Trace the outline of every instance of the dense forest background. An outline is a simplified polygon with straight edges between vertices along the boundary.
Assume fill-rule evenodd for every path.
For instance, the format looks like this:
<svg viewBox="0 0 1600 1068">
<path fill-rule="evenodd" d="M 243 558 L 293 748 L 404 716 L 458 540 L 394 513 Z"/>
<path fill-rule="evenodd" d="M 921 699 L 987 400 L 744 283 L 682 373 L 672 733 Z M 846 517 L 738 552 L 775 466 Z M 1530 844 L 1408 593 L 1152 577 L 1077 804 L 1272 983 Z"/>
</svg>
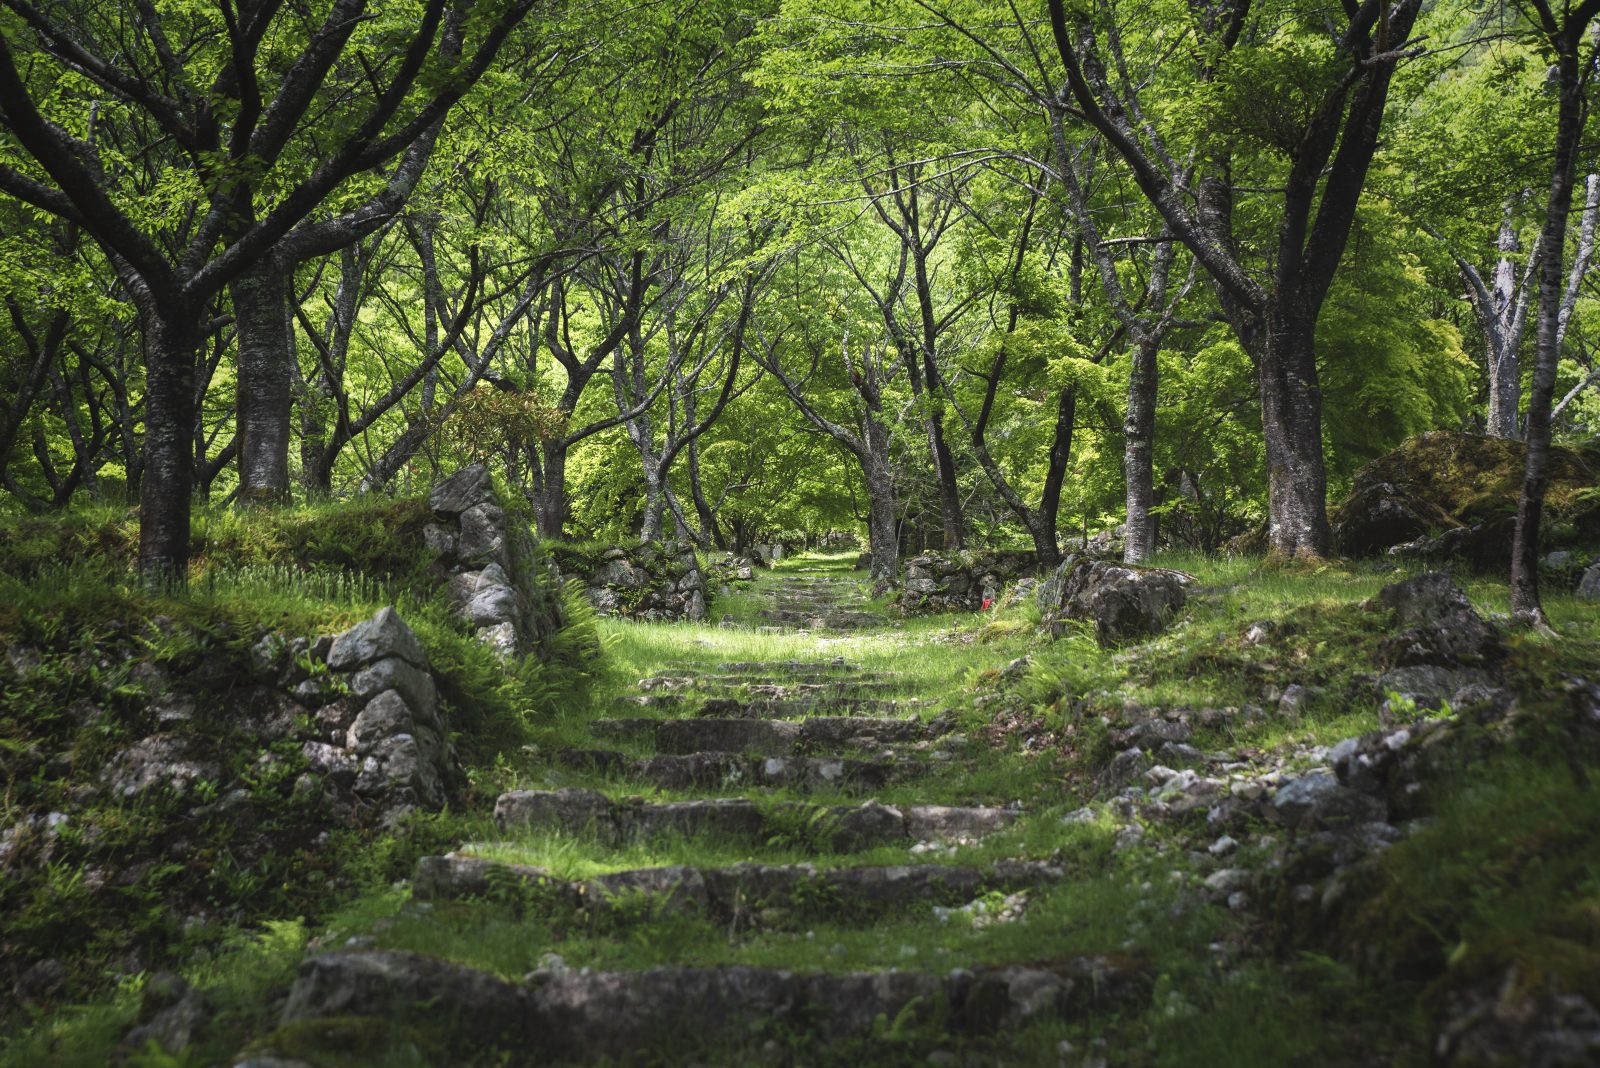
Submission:
<svg viewBox="0 0 1600 1068">
<path fill-rule="evenodd" d="M 1549 439 L 1589 435 L 1600 412 L 1594 237 L 1600 190 L 1584 125 L 1593 71 L 1592 4 L 1238 2 L 1009 5 L 896 2 L 671 3 L 451 2 L 5 2 L 0 17 L 0 291 L 0 482 L 10 509 L 140 506 L 140 567 L 157 582 L 182 577 L 191 551 L 190 502 L 271 504 L 419 487 L 467 459 L 489 460 L 527 499 L 545 538 L 677 537 L 720 547 L 867 530 L 879 579 L 895 575 L 896 553 L 928 546 L 1030 546 L 1052 560 L 1066 543 L 1125 521 L 1131 562 L 1161 543 L 1215 551 L 1241 534 L 1291 557 L 1334 553 L 1326 512 L 1361 466 L 1415 433 L 1440 427 L 1529 440 L 1529 497 Z M 1518 522 L 1524 588 L 1537 544 L 1537 507 Z"/>
</svg>

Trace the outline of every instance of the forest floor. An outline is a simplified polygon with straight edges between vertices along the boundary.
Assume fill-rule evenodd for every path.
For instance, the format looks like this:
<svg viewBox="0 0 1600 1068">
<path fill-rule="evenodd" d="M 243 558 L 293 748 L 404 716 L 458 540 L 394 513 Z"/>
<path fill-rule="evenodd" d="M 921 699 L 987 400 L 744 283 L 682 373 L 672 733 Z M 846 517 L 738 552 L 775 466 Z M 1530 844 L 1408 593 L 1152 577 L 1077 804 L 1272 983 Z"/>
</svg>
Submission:
<svg viewBox="0 0 1600 1068">
<path fill-rule="evenodd" d="M 716 602 L 714 624 L 599 623 L 606 665 L 588 696 L 530 729 L 525 745 L 482 773 L 500 796 L 449 820 L 454 849 L 420 859 L 412 880 L 376 886 L 317 926 L 282 922 L 185 971 L 224 1021 L 180 1060 L 135 1054 L 129 1064 L 211 1064 L 244 1048 L 261 1065 L 532 1063 L 991 1065 L 1426 1063 L 1438 1024 L 1441 980 L 1457 965 L 1489 973 L 1507 963 L 1570 983 L 1592 977 L 1595 932 L 1564 921 L 1600 904 L 1600 804 L 1582 781 L 1531 744 L 1436 771 L 1451 787 L 1430 817 L 1399 829 L 1368 886 L 1384 928 L 1371 939 L 1405 948 L 1361 962 L 1344 941 L 1366 936 L 1348 921 L 1297 929 L 1282 868 L 1286 829 L 1248 814 L 1207 818 L 1219 801 L 1270 791 L 1329 760 L 1329 747 L 1380 726 L 1371 673 L 1382 632 L 1362 603 L 1402 575 L 1374 570 L 1270 571 L 1251 561 L 1164 559 L 1201 580 L 1191 606 L 1165 636 L 1120 650 L 1102 650 L 1087 630 L 1045 638 L 1030 599 L 970 615 L 902 619 L 874 600 L 845 556 L 802 555 Z M 1511 671 L 1529 702 L 1560 699 L 1560 679 L 1600 666 L 1600 621 L 1578 602 L 1556 596 L 1550 608 L 1561 639 L 1512 638 Z M 88 1063 L 129 1011 L 131 991 L 119 1002 L 44 1023 L 4 1055 L 5 1063 Z M 1154 754 L 1130 775 L 1150 804 L 1134 804 L 1117 767 L 1134 730 Z M 1504 586 L 1485 582 L 1467 586 L 1480 612 L 1504 612 Z M 1239 639 L 1256 622 L 1276 635 L 1262 644 Z M 1384 716 L 1451 718 L 1391 704 Z M 1538 872 L 1524 870 L 1530 842 L 1541 852 Z"/>
</svg>

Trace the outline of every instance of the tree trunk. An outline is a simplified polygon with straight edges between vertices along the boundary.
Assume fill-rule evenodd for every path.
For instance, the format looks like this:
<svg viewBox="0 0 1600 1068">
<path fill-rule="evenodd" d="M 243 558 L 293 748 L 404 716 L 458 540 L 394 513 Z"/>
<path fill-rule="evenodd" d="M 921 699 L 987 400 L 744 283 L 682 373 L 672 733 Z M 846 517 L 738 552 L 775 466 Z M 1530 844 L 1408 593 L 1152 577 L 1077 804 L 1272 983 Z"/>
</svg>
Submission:
<svg viewBox="0 0 1600 1068">
<path fill-rule="evenodd" d="M 1133 564 L 1144 564 L 1153 556 L 1155 536 L 1154 520 L 1150 510 L 1153 502 L 1153 451 L 1157 389 L 1157 339 L 1142 332 L 1135 339 L 1128 384 L 1127 409 L 1124 424 L 1124 467 L 1126 491 L 1126 521 L 1124 561 Z"/>
<path fill-rule="evenodd" d="M 1075 388 L 1067 387 L 1059 393 L 1056 425 L 1049 454 L 1047 471 L 1038 509 L 1038 524 L 1041 530 L 1047 532 L 1049 555 L 1046 563 L 1055 563 L 1061 559 L 1057 534 L 1060 497 L 1070 456 L 1075 426 L 1076 398 Z"/>
<path fill-rule="evenodd" d="M 871 555 L 870 577 L 876 582 L 893 582 L 898 574 L 898 537 L 896 527 L 896 504 L 889 452 L 890 436 L 888 428 L 869 415 L 865 420 L 863 439 L 864 449 L 860 459 L 869 500 L 869 535 Z"/>
<path fill-rule="evenodd" d="M 289 452 L 292 405 L 291 394 L 290 340 L 286 315 L 288 284 L 286 272 L 269 262 L 233 281 L 230 289 L 237 327 L 238 346 L 237 419 L 239 442 L 239 502 L 244 505 L 281 503 L 289 499 Z"/>
<path fill-rule="evenodd" d="M 140 494 L 139 570 L 146 585 L 153 588 L 181 587 L 187 580 L 191 506 L 194 473 L 191 437 L 196 415 L 194 384 L 198 342 L 195 314 L 163 314 L 148 312 L 144 318 L 145 360 L 146 364 L 145 427 Z"/>
<path fill-rule="evenodd" d="M 725 551 L 727 547 L 726 537 L 705 495 L 700 473 L 698 450 L 698 441 L 691 441 L 687 448 L 687 463 L 692 501 L 706 537 L 717 549 Z"/>
<path fill-rule="evenodd" d="M 535 504 L 536 524 L 541 538 L 558 540 L 562 538 L 565 524 L 569 514 L 569 503 L 565 486 L 565 471 L 567 456 L 567 446 L 563 441 L 551 440 L 540 445 L 542 461 Z"/>
<path fill-rule="evenodd" d="M 1561 339 L 1560 333 L 1564 251 L 1568 214 L 1571 207 L 1577 150 L 1584 124 L 1583 82 L 1578 67 L 1576 39 L 1560 52 L 1558 64 L 1560 93 L 1550 192 L 1540 246 L 1539 297 L 1535 360 L 1526 420 L 1526 461 L 1513 542 L 1511 573 L 1511 604 L 1513 619 L 1534 626 L 1546 626 L 1538 584 L 1538 552 L 1551 442 L 1551 411 Z"/>
<path fill-rule="evenodd" d="M 1291 560 L 1314 560 L 1327 556 L 1331 539 L 1326 513 L 1326 477 L 1321 438 L 1321 396 L 1314 350 L 1315 315 L 1297 315 L 1273 308 L 1257 361 L 1269 482 L 1269 543 L 1272 554 Z"/>
<path fill-rule="evenodd" d="M 1485 311 L 1494 318 L 1494 323 L 1483 322 L 1489 389 L 1486 433 L 1492 437 L 1516 439 L 1519 435 L 1519 416 L 1521 383 L 1518 355 L 1521 331 L 1512 332 L 1511 327 L 1517 298 L 1514 266 L 1510 257 L 1521 248 L 1509 207 L 1501 225 L 1497 243 L 1500 254 L 1492 279 L 1491 307 Z"/>
<path fill-rule="evenodd" d="M 665 507 L 665 499 L 660 487 L 647 480 L 645 495 L 645 505 L 639 534 L 641 542 L 655 542 L 661 540 Z"/>
</svg>

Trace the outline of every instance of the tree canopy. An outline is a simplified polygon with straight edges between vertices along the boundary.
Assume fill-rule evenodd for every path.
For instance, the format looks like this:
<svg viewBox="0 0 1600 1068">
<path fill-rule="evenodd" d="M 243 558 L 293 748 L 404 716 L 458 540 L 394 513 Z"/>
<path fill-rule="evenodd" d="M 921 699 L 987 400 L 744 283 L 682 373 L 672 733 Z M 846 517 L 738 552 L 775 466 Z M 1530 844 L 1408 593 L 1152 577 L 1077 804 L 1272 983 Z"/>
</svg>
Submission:
<svg viewBox="0 0 1600 1068">
<path fill-rule="evenodd" d="M 193 497 L 253 506 L 402 487 L 468 460 L 486 460 L 524 495 L 544 537 L 684 539 L 711 548 L 852 532 L 871 544 L 877 578 L 894 579 L 900 553 L 929 546 L 1029 547 L 1053 560 L 1071 539 L 1126 522 L 1129 560 L 1143 560 L 1159 542 L 1211 550 L 1257 530 L 1284 556 L 1333 553 L 1327 515 L 1359 467 L 1418 432 L 1441 428 L 1529 438 L 1528 502 L 1542 494 L 1537 457 L 1551 439 L 1588 437 L 1600 410 L 1592 337 L 1600 312 L 1591 268 L 1599 182 L 1586 122 L 1595 62 L 1590 6 L 1260 1 L 987 5 L 957 0 L 770 0 L 763 4 L 567 4 L 557 0 L 4 2 L 0 2 L 0 398 L 0 481 L 10 508 L 47 511 L 87 500 L 140 503 L 142 569 L 153 582 L 183 581 Z"/>
</svg>

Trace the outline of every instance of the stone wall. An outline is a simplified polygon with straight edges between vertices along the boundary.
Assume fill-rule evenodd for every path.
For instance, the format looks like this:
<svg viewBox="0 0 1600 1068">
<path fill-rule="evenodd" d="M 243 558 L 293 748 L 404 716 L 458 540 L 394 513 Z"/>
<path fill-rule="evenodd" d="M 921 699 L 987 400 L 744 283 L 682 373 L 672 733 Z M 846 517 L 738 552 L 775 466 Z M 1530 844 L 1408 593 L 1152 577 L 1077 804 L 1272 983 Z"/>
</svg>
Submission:
<svg viewBox="0 0 1600 1068">
<path fill-rule="evenodd" d="M 446 599 L 458 616 L 474 628 L 477 637 L 506 658 L 539 652 L 548 638 L 564 624 L 557 585 L 541 564 L 528 525 L 509 517 L 483 464 L 466 466 L 436 486 L 428 498 L 434 518 L 422 531 L 427 547 L 437 554 Z"/>
<path fill-rule="evenodd" d="M 106 628 L 92 645 L 53 639 L 0 641 L 0 686 L 19 707 L 59 708 L 61 713 L 31 719 L 31 745 L 5 762 L 12 804 L 0 826 L 0 870 L 7 881 L 8 905 L 38 914 L 51 892 L 51 867 L 71 870 L 80 879 L 71 926 L 0 939 L 0 991 L 30 972 L 32 993 L 46 995 L 91 940 L 116 950 L 117 968 L 136 973 L 161 962 L 171 931 L 195 932 L 241 920 L 242 909 L 257 908 L 270 894 L 239 900 L 214 867 L 220 856 L 237 872 L 296 873 L 341 879 L 323 863 L 354 846 L 334 837 L 395 826 L 411 813 L 439 811 L 460 778 L 431 665 L 417 637 L 393 608 L 387 607 L 339 635 L 303 636 L 274 632 L 236 636 L 225 622 L 182 622 L 164 617 Z M 174 924 L 166 930 L 126 926 L 127 910 L 159 900 Z M 99 680 L 85 686 L 63 685 L 72 678 Z"/>
<path fill-rule="evenodd" d="M 577 579 L 584 584 L 586 597 L 600 615 L 650 621 L 705 620 L 711 595 L 692 546 L 674 542 L 590 549 L 571 546 L 552 546 L 549 554 L 562 580 Z"/>
<path fill-rule="evenodd" d="M 1037 555 L 1031 551 L 1009 552 L 982 552 L 960 551 L 952 553 L 925 553 L 907 560 L 899 602 L 902 611 L 911 614 L 981 609 L 985 601 L 993 601 L 1005 585 L 1023 577 L 1035 574 L 1039 568 Z"/>
</svg>

